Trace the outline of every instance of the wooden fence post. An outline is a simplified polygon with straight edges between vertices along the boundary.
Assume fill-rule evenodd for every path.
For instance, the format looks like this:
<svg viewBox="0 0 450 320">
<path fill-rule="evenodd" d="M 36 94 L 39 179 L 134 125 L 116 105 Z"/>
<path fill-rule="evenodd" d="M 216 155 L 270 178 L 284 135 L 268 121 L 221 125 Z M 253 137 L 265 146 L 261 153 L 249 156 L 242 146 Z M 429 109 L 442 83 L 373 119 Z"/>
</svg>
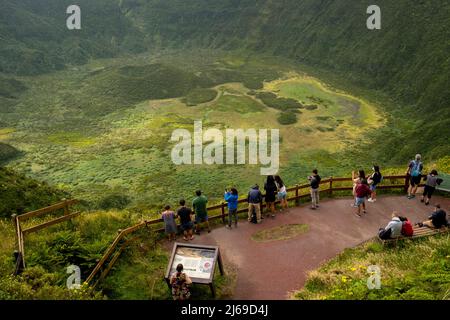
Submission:
<svg viewBox="0 0 450 320">
<path fill-rule="evenodd" d="M 295 196 L 296 197 L 295 202 L 296 206 L 299 206 L 300 202 L 299 195 L 299 185 L 297 184 L 296 183 Z"/>
<path fill-rule="evenodd" d="M 334 177 L 330 176 L 329 189 L 329 197 L 332 197 L 333 191 L 333 178 Z"/>
<path fill-rule="evenodd" d="M 409 179 L 410 181 L 409 176 L 410 178 L 409 174 L 406 174 L 405 178 L 404 191 L 406 193 L 408 192 L 409 186 Z"/>
<path fill-rule="evenodd" d="M 226 223 L 225 218 L 225 207 L 226 205 L 223 201 L 221 204 L 221 209 L 222 221 L 224 225 Z"/>
</svg>

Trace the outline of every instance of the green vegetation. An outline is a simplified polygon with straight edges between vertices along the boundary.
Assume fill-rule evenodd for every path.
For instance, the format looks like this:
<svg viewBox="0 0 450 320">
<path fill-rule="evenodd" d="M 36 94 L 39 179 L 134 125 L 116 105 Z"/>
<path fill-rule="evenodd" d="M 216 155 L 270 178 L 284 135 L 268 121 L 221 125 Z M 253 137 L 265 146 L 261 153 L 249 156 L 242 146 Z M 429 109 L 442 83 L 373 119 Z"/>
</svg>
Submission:
<svg viewBox="0 0 450 320">
<path fill-rule="evenodd" d="M 285 113 L 281 113 L 277 119 L 280 124 L 285 125 L 295 124 L 297 121 L 297 115 L 293 112 L 283 112 Z"/>
<path fill-rule="evenodd" d="M 0 142 L 0 163 L 3 163 L 16 157 L 21 153 L 15 148 L 7 144 Z"/>
<path fill-rule="evenodd" d="M 13 214 L 19 214 L 45 207 L 59 201 L 63 198 L 67 198 L 68 194 L 66 193 L 51 187 L 47 183 L 34 180 L 0 166 L 0 218 L 9 218 Z"/>
<path fill-rule="evenodd" d="M 184 101 L 182 102 L 185 102 L 187 106 L 193 106 L 204 103 L 209 102 L 213 100 L 217 97 L 217 93 L 215 90 L 209 89 L 194 89 L 193 91 L 189 92 L 186 96 Z"/>
<path fill-rule="evenodd" d="M 9 221 L 0 219 L 0 299 L 37 299 L 41 300 L 106 299 L 170 299 L 171 295 L 164 278 L 170 252 L 170 248 L 163 243 L 158 243 L 154 233 L 144 230 L 138 233 L 139 239 L 127 248 L 104 282 L 94 291 L 85 286 L 80 290 L 73 291 L 66 289 L 67 267 L 73 264 L 80 266 L 83 281 L 85 280 L 114 238 L 118 229 L 122 229 L 136 223 L 136 217 L 125 211 L 103 211 L 86 213 L 71 221 L 42 230 L 27 237 L 25 242 L 27 267 L 21 275 L 16 277 L 11 276 L 14 267 L 13 254 L 15 246 L 14 229 Z M 216 275 L 215 281 L 218 298 L 231 298 L 236 276 L 232 266 L 227 266 L 226 276 Z M 194 286 L 193 291 L 193 299 L 210 299 L 209 289 L 203 286 Z"/>
<path fill-rule="evenodd" d="M 293 295 L 294 299 L 311 299 L 344 300 L 348 299 L 365 300 L 391 299 L 400 300 L 444 300 L 450 298 L 450 243 L 448 234 L 425 239 L 400 242 L 397 247 L 383 248 L 381 244 L 374 242 L 370 242 L 358 247 L 346 250 L 341 254 L 310 274 L 304 288 Z M 369 290 L 367 286 L 367 280 L 370 275 L 366 272 L 369 265 L 378 265 L 381 270 L 381 290 Z"/>
<path fill-rule="evenodd" d="M 259 242 L 264 242 L 279 241 L 291 239 L 296 237 L 309 231 L 309 226 L 304 224 L 290 224 L 288 225 L 284 225 L 260 231 L 252 235 L 252 240 Z"/>
<path fill-rule="evenodd" d="M 0 248 L 0 299 L 88 299 L 102 297 L 82 291 L 77 295 L 62 288 L 66 266 L 74 262 L 82 265 L 84 277 L 109 244 L 117 230 L 142 218 L 154 217 L 164 203 L 176 204 L 180 198 L 192 199 L 194 190 L 200 188 L 208 195 L 210 203 L 222 201 L 223 186 L 235 185 L 243 195 L 249 186 L 263 180 L 255 166 L 174 166 L 170 160 L 170 137 L 173 130 L 180 128 L 191 130 L 194 120 L 203 120 L 205 127 L 226 128 L 279 128 L 281 133 L 280 174 L 288 185 L 299 183 L 316 166 L 323 176 L 349 175 L 351 170 L 370 167 L 374 163 L 381 165 L 383 173 L 403 173 L 406 162 L 418 151 L 423 154 L 427 170 L 434 168 L 449 173 L 450 99 L 448 50 L 450 3 L 378 0 L 383 12 L 383 29 L 375 32 L 365 29 L 366 9 L 370 1 L 262 0 L 225 1 L 221 0 L 78 0 L 83 13 L 83 29 L 75 32 L 66 30 L 63 19 L 69 0 L 35 0 L 31 1 L 0 1 L 0 162 L 15 170 L 0 167 L 0 218 L 43 207 L 70 196 L 82 199 L 87 208 L 113 211 L 95 211 L 74 221 L 30 237 L 29 269 L 19 278 L 11 278 L 13 239 L 12 227 L 1 219 Z M 431 276 L 448 270 L 448 247 L 440 237 L 380 253 L 375 244 L 348 251 L 335 261 L 348 265 L 336 277 L 325 268 L 325 278 L 312 279 L 298 298 L 376 298 L 378 294 L 393 298 L 446 298 L 446 277 L 439 278 Z M 146 239 L 127 251 L 103 286 L 103 292 L 112 298 L 167 299 L 168 293 L 161 278 L 167 257 L 167 249 L 147 245 L 154 240 Z M 394 275 L 401 274 L 400 280 L 388 276 L 385 289 L 377 293 L 364 291 L 361 270 L 355 273 L 354 265 L 371 261 L 383 264 Z M 220 297 L 229 297 L 233 283 L 232 277 L 218 278 Z M 392 264 L 394 254 L 400 254 L 400 263 Z M 200 288 L 198 298 L 207 296 Z"/>
</svg>

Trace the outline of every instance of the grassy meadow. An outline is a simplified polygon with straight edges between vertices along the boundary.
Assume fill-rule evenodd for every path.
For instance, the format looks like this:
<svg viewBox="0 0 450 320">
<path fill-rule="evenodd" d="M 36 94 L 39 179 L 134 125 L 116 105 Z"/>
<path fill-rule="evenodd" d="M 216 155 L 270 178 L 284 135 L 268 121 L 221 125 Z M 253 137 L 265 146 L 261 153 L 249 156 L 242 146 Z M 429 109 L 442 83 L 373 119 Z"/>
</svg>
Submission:
<svg viewBox="0 0 450 320">
<path fill-rule="evenodd" d="M 69 192 L 75 197 L 89 201 L 92 208 L 108 209 L 128 207 L 142 212 L 159 209 L 166 203 L 175 203 L 181 196 L 190 199 L 194 190 L 200 188 L 208 194 L 212 202 L 218 202 L 224 188 L 235 184 L 243 193 L 251 184 L 263 182 L 258 166 L 243 165 L 235 166 L 216 165 L 176 166 L 171 163 L 170 152 L 174 144 L 170 142 L 171 132 L 179 127 L 192 131 L 194 120 L 202 120 L 204 128 L 260 128 L 281 129 L 280 173 L 289 185 L 297 183 L 307 175 L 313 167 L 318 167 L 324 175 L 338 175 L 347 174 L 360 163 L 371 166 L 370 154 L 364 159 L 351 159 L 344 154 L 349 145 L 368 144 L 358 138 L 383 125 L 381 110 L 363 99 L 332 89 L 287 63 L 270 57 L 204 52 L 195 55 L 181 55 L 177 53 L 156 56 L 95 60 L 86 65 L 35 77 L 22 77 L 18 80 L 27 90 L 20 95 L 11 111 L 4 115 L 9 125 L 0 130 L 1 141 L 21 150 L 22 154 L 7 165 L 38 180 L 43 180 Z"/>
</svg>

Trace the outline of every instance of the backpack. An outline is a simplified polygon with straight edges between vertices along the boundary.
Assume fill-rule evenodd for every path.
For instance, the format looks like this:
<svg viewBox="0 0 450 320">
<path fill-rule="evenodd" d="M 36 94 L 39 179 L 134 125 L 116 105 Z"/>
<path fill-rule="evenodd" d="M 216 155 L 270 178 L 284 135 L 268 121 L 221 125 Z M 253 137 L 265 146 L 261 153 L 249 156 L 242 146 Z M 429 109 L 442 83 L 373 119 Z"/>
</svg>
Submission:
<svg viewBox="0 0 450 320">
<path fill-rule="evenodd" d="M 421 170 L 420 168 L 422 164 L 420 161 L 415 161 L 414 159 L 413 164 L 413 165 L 411 169 L 411 175 L 412 177 L 416 177 L 421 175 Z"/>
<path fill-rule="evenodd" d="M 391 238 L 391 234 L 392 232 L 391 228 L 390 228 L 386 230 L 384 229 L 380 229 L 379 233 L 378 234 L 379 238 L 383 240 L 387 240 Z"/>
<path fill-rule="evenodd" d="M 401 234 L 405 236 L 409 237 L 413 235 L 413 227 L 410 221 L 408 220 L 406 221 L 404 221 L 402 227 Z"/>
</svg>

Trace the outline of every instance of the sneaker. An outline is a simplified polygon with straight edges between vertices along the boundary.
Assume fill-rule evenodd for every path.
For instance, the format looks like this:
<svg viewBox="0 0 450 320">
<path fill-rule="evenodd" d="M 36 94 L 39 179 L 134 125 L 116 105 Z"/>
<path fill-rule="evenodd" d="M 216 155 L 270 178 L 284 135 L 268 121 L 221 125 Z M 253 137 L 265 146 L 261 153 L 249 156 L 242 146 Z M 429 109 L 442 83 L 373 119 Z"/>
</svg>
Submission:
<svg viewBox="0 0 450 320">
<path fill-rule="evenodd" d="M 362 212 L 365 214 L 367 214 L 367 211 L 365 210 Z"/>
<path fill-rule="evenodd" d="M 188 240 L 192 240 L 191 241 L 195 239 L 195 237 L 193 236 Z"/>
<path fill-rule="evenodd" d="M 311 210 L 316 210 L 316 207 L 310 207 Z"/>
<path fill-rule="evenodd" d="M 228 229 L 231 229 L 231 226 L 230 225 L 226 225 L 227 230 Z"/>
<path fill-rule="evenodd" d="M 210 230 L 206 231 L 209 233 L 212 231 Z"/>
<path fill-rule="evenodd" d="M 424 199 L 419 200 L 423 203 L 424 201 Z"/>
<path fill-rule="evenodd" d="M 359 214 L 357 213 L 354 213 L 356 217 L 357 216 L 359 218 L 363 217 Z"/>
<path fill-rule="evenodd" d="M 275 215 L 273 214 L 270 216 L 273 218 L 275 218 Z"/>
<path fill-rule="evenodd" d="M 186 241 L 190 240 L 188 238 L 184 237 L 182 238 Z"/>
<path fill-rule="evenodd" d="M 429 204 L 429 202 L 426 202 L 425 205 L 428 206 Z"/>
<path fill-rule="evenodd" d="M 375 200 L 371 198 L 369 198 L 368 201 L 369 202 L 373 203 L 374 201 L 375 203 Z"/>
</svg>

